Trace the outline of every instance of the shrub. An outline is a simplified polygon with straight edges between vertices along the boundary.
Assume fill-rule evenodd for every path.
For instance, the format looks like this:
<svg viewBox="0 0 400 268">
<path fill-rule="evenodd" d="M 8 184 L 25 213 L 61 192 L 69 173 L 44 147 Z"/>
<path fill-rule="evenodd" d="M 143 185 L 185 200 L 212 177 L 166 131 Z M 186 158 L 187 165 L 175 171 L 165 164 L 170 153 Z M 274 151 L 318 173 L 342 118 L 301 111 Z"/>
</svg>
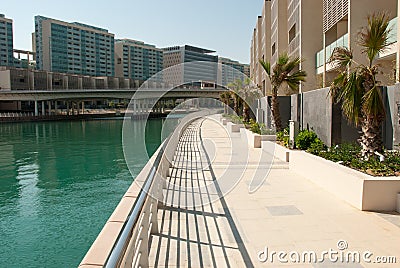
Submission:
<svg viewBox="0 0 400 268">
<path fill-rule="evenodd" d="M 253 133 L 260 134 L 261 134 L 261 125 L 257 122 L 252 119 L 251 118 L 249 124 L 249 128 Z"/>
<path fill-rule="evenodd" d="M 337 145 L 332 147 L 327 150 L 316 150 L 312 151 L 312 153 L 319 156 L 331 161 L 340 163 L 341 164 L 368 174 L 375 176 L 400 176 L 400 153 L 395 151 L 391 152 L 387 151 L 384 153 L 385 159 L 383 162 L 380 162 L 378 157 L 371 157 L 368 159 L 364 159 L 361 155 L 361 148 L 358 144 L 354 144 L 344 143 L 345 144 Z"/>
<path fill-rule="evenodd" d="M 314 132 L 307 130 L 302 130 L 295 139 L 295 143 L 296 147 L 297 148 L 301 150 L 306 150 L 311 147 L 311 144 L 317 142 L 318 142 L 317 139 L 319 140 L 317 136 Z"/>
<path fill-rule="evenodd" d="M 326 151 L 327 147 L 319 138 L 316 138 L 311 144 L 309 148 L 308 147 L 307 152 L 314 154 L 318 154 L 324 151 Z"/>
<path fill-rule="evenodd" d="M 282 131 L 276 133 L 276 137 L 277 141 L 281 142 L 286 147 L 290 146 L 289 145 L 289 129 L 288 127 L 286 128 Z"/>
</svg>

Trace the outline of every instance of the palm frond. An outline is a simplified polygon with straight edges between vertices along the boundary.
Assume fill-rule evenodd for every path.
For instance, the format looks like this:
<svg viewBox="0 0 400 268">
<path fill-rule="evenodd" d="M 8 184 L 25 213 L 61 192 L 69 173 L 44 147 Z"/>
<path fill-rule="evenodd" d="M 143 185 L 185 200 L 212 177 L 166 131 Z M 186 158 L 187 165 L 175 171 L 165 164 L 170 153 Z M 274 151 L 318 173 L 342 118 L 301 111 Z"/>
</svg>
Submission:
<svg viewBox="0 0 400 268">
<path fill-rule="evenodd" d="M 371 116 L 374 120 L 378 120 L 382 118 L 385 114 L 385 110 L 382 96 L 381 91 L 379 87 L 375 86 L 375 87 L 371 89 L 367 92 L 365 94 L 363 97 L 363 103 L 362 107 L 364 114 L 367 114 L 370 118 Z"/>
<path fill-rule="evenodd" d="M 352 51 L 345 47 L 337 47 L 333 50 L 332 54 L 329 59 L 329 63 L 332 63 L 335 67 L 344 68 L 350 67 L 353 59 L 353 55 Z"/>
<path fill-rule="evenodd" d="M 296 57 L 292 59 L 289 59 L 282 67 L 282 71 L 285 72 L 289 73 L 291 72 L 299 66 L 301 62 L 302 61 L 300 57 Z"/>
<path fill-rule="evenodd" d="M 268 61 L 266 61 L 266 62 L 261 59 L 260 58 L 259 62 L 263 68 L 266 72 L 269 77 L 271 76 L 271 63 Z"/>
<path fill-rule="evenodd" d="M 283 80 L 286 82 L 290 89 L 295 91 L 298 89 L 301 82 L 305 82 L 306 80 L 307 73 L 306 72 L 302 70 L 298 70 L 286 76 L 287 77 Z"/>
<path fill-rule="evenodd" d="M 333 81 L 330 87 L 330 95 L 331 95 L 333 100 L 335 103 L 339 103 L 340 101 L 340 92 L 348 78 L 347 75 L 348 74 L 347 70 L 346 70 L 342 72 L 338 74 L 338 75 Z"/>
<path fill-rule="evenodd" d="M 389 22 L 389 16 L 385 13 L 378 13 L 368 16 L 368 26 L 363 28 L 360 32 L 358 38 L 358 44 L 363 47 L 362 52 L 367 54 L 371 66 L 373 61 L 379 53 L 383 52 L 387 48 L 388 44 L 388 40 L 391 29 L 388 28 Z"/>
<path fill-rule="evenodd" d="M 344 114 L 350 122 L 354 122 L 357 127 L 360 122 L 362 115 L 361 110 L 363 94 L 362 83 L 362 79 L 358 76 L 356 71 L 354 71 L 349 73 L 347 78 L 338 94 L 338 100 L 342 102 L 342 109 Z"/>
</svg>

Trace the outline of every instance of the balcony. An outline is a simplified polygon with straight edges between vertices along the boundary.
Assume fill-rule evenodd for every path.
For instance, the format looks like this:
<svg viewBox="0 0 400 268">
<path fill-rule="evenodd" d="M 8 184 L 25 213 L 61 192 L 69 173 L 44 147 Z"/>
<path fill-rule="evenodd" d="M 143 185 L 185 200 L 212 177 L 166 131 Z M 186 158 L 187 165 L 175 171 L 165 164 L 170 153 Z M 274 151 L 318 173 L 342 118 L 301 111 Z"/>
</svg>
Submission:
<svg viewBox="0 0 400 268">
<path fill-rule="evenodd" d="M 382 53 L 378 54 L 378 59 L 385 58 L 391 56 L 395 54 L 397 50 L 397 17 L 396 17 L 389 21 L 388 27 L 391 29 L 388 40 L 389 45 L 387 49 Z M 334 42 L 325 48 L 326 58 L 326 63 L 328 63 L 329 59 L 332 54 L 333 50 L 337 47 L 348 47 L 349 39 L 348 34 L 345 34 Z M 324 60 L 324 50 L 320 50 L 316 55 L 316 65 L 317 73 L 319 74 L 323 72 Z M 327 66 L 327 70 L 331 70 L 332 66 Z"/>
<path fill-rule="evenodd" d="M 386 58 L 390 56 L 392 56 L 396 54 L 398 45 L 397 42 L 397 31 L 398 33 L 397 26 L 397 16 L 390 21 L 388 26 L 391 30 L 389 34 L 388 41 L 389 46 L 388 46 L 386 50 L 378 55 L 378 59 Z"/>
<path fill-rule="evenodd" d="M 329 59 L 332 54 L 332 53 L 336 47 L 348 47 L 348 33 L 346 33 L 346 34 L 339 38 L 335 41 L 329 45 L 325 48 L 326 58 L 326 63 L 328 63 Z M 317 73 L 322 73 L 323 70 L 320 70 L 322 66 L 323 68 L 324 63 L 324 49 L 316 53 L 316 65 Z"/>
</svg>

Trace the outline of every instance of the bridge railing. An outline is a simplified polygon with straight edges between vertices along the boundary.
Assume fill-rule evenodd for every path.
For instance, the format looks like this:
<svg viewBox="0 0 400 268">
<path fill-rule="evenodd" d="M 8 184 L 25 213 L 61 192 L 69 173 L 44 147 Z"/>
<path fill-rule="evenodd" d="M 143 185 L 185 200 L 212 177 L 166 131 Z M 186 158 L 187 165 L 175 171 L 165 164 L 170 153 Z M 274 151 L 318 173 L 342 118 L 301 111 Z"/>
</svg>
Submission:
<svg viewBox="0 0 400 268">
<path fill-rule="evenodd" d="M 149 243 L 151 234 L 159 233 L 157 215 L 159 205 L 163 203 L 163 188 L 165 188 L 167 183 L 166 179 L 169 174 L 169 170 L 172 164 L 180 138 L 188 126 L 194 121 L 211 113 L 206 110 L 190 114 L 183 118 L 175 130 L 170 136 L 160 147 L 140 173 L 136 178 L 109 219 L 99 235 L 83 259 L 79 267 L 83 268 L 96 267 L 148 267 L 149 247 Z"/>
</svg>

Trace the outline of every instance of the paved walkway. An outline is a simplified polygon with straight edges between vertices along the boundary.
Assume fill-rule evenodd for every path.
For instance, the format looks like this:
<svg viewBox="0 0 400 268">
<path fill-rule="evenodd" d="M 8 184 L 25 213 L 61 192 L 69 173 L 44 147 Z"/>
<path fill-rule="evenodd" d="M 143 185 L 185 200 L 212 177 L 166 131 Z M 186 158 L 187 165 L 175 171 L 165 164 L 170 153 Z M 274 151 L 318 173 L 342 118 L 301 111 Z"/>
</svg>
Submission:
<svg viewBox="0 0 400 268">
<path fill-rule="evenodd" d="M 250 160 L 243 162 L 236 162 L 231 166 L 232 156 L 238 152 L 232 152 L 232 144 L 247 149 L 246 145 L 240 138 L 240 134 L 228 134 L 227 130 L 215 120 L 209 119 L 202 121 L 198 121 L 187 129 L 181 140 L 171 172 L 170 183 L 164 195 L 168 205 L 159 210 L 160 234 L 152 236 L 152 242 L 150 252 L 150 264 L 154 267 L 270 267 L 400 267 L 400 238 L 399 215 L 382 214 L 359 211 L 307 180 L 290 171 L 287 164 L 276 160 L 269 154 L 263 154 L 261 149 L 250 149 Z M 378 256 L 396 256 L 398 264 L 354 263 L 350 264 L 332 263 L 328 260 L 323 263 L 293 263 L 281 264 L 275 254 L 273 263 L 270 259 L 263 263 L 258 260 L 259 252 L 268 247 L 269 253 L 283 251 L 287 253 L 294 252 L 315 251 L 319 260 L 322 252 L 331 249 L 339 251 L 337 245 L 339 240 L 347 241 L 348 249 L 339 252 L 358 251 L 369 251 L 373 253 L 371 260 Z M 254 193 L 249 194 L 248 185 L 259 167 L 267 169 L 272 165 L 267 181 Z M 214 181 L 227 175 L 233 179 L 242 178 L 231 192 L 220 199 L 214 200 L 221 195 L 221 188 Z M 239 170 L 246 166 L 243 175 Z"/>
</svg>

